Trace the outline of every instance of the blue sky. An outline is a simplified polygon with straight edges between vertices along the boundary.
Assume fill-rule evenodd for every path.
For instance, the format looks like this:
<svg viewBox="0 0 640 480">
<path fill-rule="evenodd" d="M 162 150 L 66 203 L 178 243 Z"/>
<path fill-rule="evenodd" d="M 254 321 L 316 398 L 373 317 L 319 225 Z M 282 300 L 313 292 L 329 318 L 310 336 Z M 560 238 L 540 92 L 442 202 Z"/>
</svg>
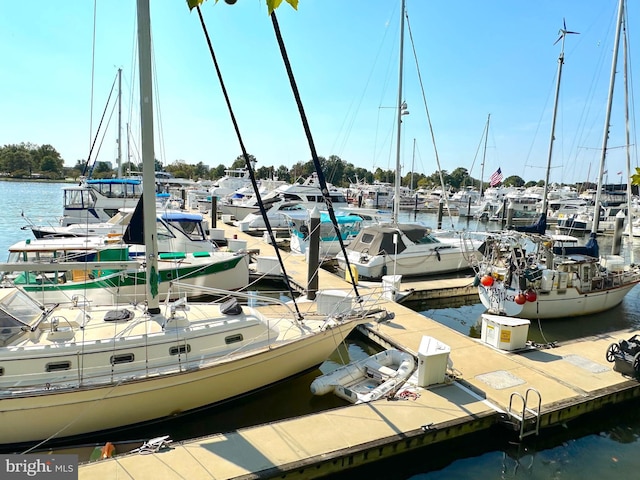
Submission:
<svg viewBox="0 0 640 480">
<path fill-rule="evenodd" d="M 403 120 L 401 148 L 402 172 L 413 170 L 429 175 L 437 170 L 435 148 L 443 169 L 467 168 L 476 179 L 481 176 L 483 133 L 489 113 L 491 117 L 485 160 L 484 179 L 500 166 L 505 176 L 518 175 L 528 181 L 545 178 L 560 42 L 554 45 L 564 18 L 568 29 L 581 34 L 567 36 L 551 180 L 570 183 L 595 179 L 599 166 L 618 0 L 456 1 L 405 0 L 413 40 L 405 27 L 404 97 L 410 112 Z M 3 1 L 0 5 L 0 56 L 5 64 L 0 79 L 0 145 L 24 142 L 54 145 L 69 167 L 86 158 L 118 68 L 123 70 L 123 124 L 130 124 L 132 160 L 139 161 L 135 11 L 134 0 L 95 0 L 95 50 L 93 46 L 94 2 L 86 0 L 35 0 L 27 2 Z M 336 155 L 358 167 L 395 169 L 395 110 L 398 88 L 399 0 L 300 0 L 297 12 L 284 3 L 276 12 L 319 156 Z M 190 164 L 229 165 L 241 153 L 195 10 L 190 13 L 184 0 L 151 0 L 152 30 L 157 86 L 156 155 L 165 165 L 181 159 Z M 289 166 L 312 159 L 263 0 L 239 0 L 232 6 L 208 0 L 202 10 L 248 152 L 256 156 L 260 165 Z M 626 170 L 622 76 L 618 74 L 606 168 L 611 182 L 620 181 L 617 171 Z M 116 112 L 110 110 L 98 160 L 116 162 Z M 633 101 L 634 32 L 640 18 L 637 2 L 629 2 L 631 69 L 629 93 Z M 431 137 L 422 90 L 433 126 L 435 147 Z M 632 150 L 632 168 L 638 162 Z M 633 122 L 631 143 L 636 144 Z"/>
</svg>

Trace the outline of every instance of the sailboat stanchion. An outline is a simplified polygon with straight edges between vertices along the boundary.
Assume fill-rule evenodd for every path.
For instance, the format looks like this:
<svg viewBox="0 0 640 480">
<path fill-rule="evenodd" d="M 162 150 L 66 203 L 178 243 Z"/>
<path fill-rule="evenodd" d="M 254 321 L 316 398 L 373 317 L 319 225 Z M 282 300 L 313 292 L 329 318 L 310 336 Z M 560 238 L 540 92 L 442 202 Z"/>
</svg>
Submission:
<svg viewBox="0 0 640 480">
<path fill-rule="evenodd" d="M 309 227 L 310 233 L 310 237 L 308 253 L 308 273 L 307 296 L 308 299 L 313 300 L 316 298 L 316 293 L 318 289 L 318 276 L 319 254 L 320 232 L 320 214 L 317 208 L 315 206 L 310 213 L 310 222 Z"/>
</svg>

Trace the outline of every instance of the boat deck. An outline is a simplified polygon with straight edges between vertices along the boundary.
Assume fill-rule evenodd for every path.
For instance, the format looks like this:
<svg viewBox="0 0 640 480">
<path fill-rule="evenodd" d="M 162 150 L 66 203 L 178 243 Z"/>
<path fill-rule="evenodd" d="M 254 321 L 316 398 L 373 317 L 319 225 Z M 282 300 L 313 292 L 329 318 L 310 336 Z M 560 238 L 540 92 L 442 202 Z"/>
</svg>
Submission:
<svg viewBox="0 0 640 480">
<path fill-rule="evenodd" d="M 389 321 L 366 324 L 364 330 L 368 335 L 389 346 L 398 346 L 417 354 L 423 336 L 433 337 L 451 348 L 452 368 L 448 368 L 444 383 L 421 389 L 401 400 L 381 400 L 367 404 L 351 405 L 319 413 L 173 444 L 171 449 L 148 455 L 132 454 L 80 466 L 78 478 L 97 479 L 127 478 L 138 480 L 146 479 L 315 478 L 407 451 L 485 430 L 499 423 L 510 424 L 506 413 L 511 402 L 516 414 L 524 412 L 523 397 L 528 397 L 528 408 L 536 409 L 540 397 L 540 427 L 554 426 L 609 405 L 640 397 L 640 383 L 615 371 L 605 358 L 607 347 L 622 338 L 627 338 L 633 334 L 627 331 L 610 333 L 559 344 L 554 348 L 540 349 L 528 348 L 515 352 L 499 350 L 479 340 L 468 337 L 399 304 L 381 300 L 378 305 L 394 313 L 395 317 Z M 285 255 L 288 272 L 296 284 L 304 286 L 307 266 L 304 260 Z M 349 287 L 343 279 L 327 272 L 320 274 L 321 289 L 344 289 Z M 253 237 L 247 248 L 259 248 L 264 256 L 271 247 Z M 363 292 L 373 287 L 362 285 Z M 531 421 L 525 421 L 529 432 Z"/>
</svg>

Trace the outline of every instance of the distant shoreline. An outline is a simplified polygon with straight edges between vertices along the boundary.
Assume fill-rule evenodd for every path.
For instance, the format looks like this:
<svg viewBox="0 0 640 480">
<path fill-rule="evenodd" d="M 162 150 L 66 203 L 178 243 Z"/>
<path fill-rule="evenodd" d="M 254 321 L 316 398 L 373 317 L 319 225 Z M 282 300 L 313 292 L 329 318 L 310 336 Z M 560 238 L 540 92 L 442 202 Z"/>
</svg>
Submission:
<svg viewBox="0 0 640 480">
<path fill-rule="evenodd" d="M 28 182 L 51 183 L 75 183 L 80 181 L 73 179 L 66 178 L 68 179 L 53 179 L 31 178 L 18 178 L 4 177 L 0 177 L 0 181 L 11 182 Z"/>
</svg>

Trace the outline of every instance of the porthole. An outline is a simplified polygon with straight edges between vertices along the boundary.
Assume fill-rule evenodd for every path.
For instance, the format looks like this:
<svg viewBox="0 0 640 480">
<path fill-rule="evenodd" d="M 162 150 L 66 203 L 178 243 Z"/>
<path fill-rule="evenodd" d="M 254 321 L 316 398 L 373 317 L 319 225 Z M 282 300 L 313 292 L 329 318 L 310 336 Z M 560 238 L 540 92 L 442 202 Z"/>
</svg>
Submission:
<svg viewBox="0 0 640 480">
<path fill-rule="evenodd" d="M 128 363 L 132 363 L 134 360 L 134 354 L 132 353 L 126 353 L 128 354 L 123 354 L 111 356 L 110 358 L 110 362 L 112 365 Z"/>
<path fill-rule="evenodd" d="M 235 343 L 242 342 L 243 341 L 243 337 L 242 334 L 237 334 L 225 338 L 225 342 L 227 345 Z"/>
<path fill-rule="evenodd" d="M 170 355 L 174 355 L 173 356 L 181 354 L 189 353 L 191 352 L 191 348 L 189 344 L 185 345 L 174 346 L 170 348 Z"/>
<path fill-rule="evenodd" d="M 66 361 L 64 362 L 60 362 L 50 363 L 46 364 L 45 371 L 48 372 L 54 372 L 68 370 L 71 368 L 71 363 L 70 361 Z"/>
</svg>

